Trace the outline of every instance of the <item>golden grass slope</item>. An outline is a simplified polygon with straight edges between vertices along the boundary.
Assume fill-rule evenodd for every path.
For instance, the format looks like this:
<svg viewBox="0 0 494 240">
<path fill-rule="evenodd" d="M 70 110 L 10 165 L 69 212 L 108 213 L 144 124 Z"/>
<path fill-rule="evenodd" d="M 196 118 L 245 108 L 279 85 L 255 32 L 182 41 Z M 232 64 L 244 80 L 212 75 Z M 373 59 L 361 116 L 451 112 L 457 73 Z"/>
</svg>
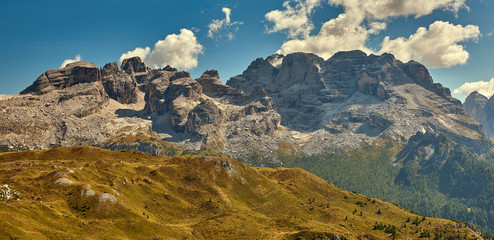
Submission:
<svg viewBox="0 0 494 240">
<path fill-rule="evenodd" d="M 232 159 L 194 156 L 170 157 L 159 157 L 134 151 L 110 151 L 92 147 L 76 147 L 72 148 L 59 148 L 46 151 L 31 151 L 0 154 L 0 239 L 346 239 L 415 239 L 426 236 L 455 239 L 482 239 L 474 232 L 460 224 L 447 220 L 421 217 L 389 203 L 342 190 L 301 169 L 283 169 L 253 168 Z"/>
</svg>

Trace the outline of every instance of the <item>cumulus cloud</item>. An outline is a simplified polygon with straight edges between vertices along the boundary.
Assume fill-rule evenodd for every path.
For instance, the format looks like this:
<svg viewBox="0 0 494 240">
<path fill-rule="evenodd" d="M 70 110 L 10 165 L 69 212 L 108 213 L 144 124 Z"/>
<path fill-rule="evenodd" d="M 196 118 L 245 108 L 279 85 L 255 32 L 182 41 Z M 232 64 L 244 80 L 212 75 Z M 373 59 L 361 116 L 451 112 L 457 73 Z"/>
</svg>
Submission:
<svg viewBox="0 0 494 240">
<path fill-rule="evenodd" d="M 485 96 L 489 98 L 490 97 L 494 94 L 494 78 L 490 78 L 492 79 L 488 82 L 484 81 L 473 82 L 469 82 L 465 83 L 461 86 L 453 91 L 454 94 L 458 94 L 462 95 L 466 97 L 467 96 L 471 93 L 475 91 L 476 91 Z"/>
<path fill-rule="evenodd" d="M 417 29 L 416 33 L 407 38 L 402 37 L 392 40 L 387 36 L 382 43 L 382 47 L 381 52 L 388 52 L 392 53 L 399 59 L 403 61 L 407 61 L 412 59 L 420 61 L 429 67 L 436 68 L 442 68 L 449 67 L 460 64 L 465 64 L 469 57 L 469 53 L 458 43 L 473 39 L 477 39 L 480 34 L 478 26 L 468 25 L 464 27 L 460 25 L 454 25 L 448 22 L 436 21 L 429 26 L 429 30 L 423 27 Z"/>
<path fill-rule="evenodd" d="M 226 37 L 228 40 L 232 40 L 234 37 L 234 32 L 238 31 L 238 27 L 243 24 L 243 22 L 239 22 L 237 21 L 231 22 L 231 9 L 224 7 L 223 6 L 222 11 L 225 15 L 225 19 L 220 20 L 218 19 L 213 20 L 209 25 L 208 36 L 208 37 L 213 38 L 222 38 Z"/>
<path fill-rule="evenodd" d="M 320 5 L 321 0 L 290 0 L 283 3 L 284 10 L 275 10 L 268 12 L 265 16 L 266 19 L 274 24 L 271 28 L 266 29 L 268 33 L 287 31 L 289 38 L 295 38 L 300 36 L 304 37 L 308 37 L 311 31 L 314 27 L 310 19 L 310 17 L 314 9 Z"/>
<path fill-rule="evenodd" d="M 75 58 L 76 59 L 68 59 L 64 60 L 60 67 L 61 68 L 62 68 L 69 64 L 74 62 L 81 61 L 82 59 L 80 55 L 76 55 Z"/>
<path fill-rule="evenodd" d="M 137 47 L 132 51 L 128 51 L 128 52 L 121 55 L 121 56 L 119 60 L 121 64 L 125 58 L 126 59 L 133 57 L 137 57 L 136 56 L 141 58 L 141 60 L 145 59 L 149 54 L 150 53 L 150 49 L 149 47 L 143 48 Z"/>
<path fill-rule="evenodd" d="M 192 69 L 198 65 L 198 60 L 197 62 L 198 55 L 203 53 L 203 46 L 198 42 L 196 37 L 193 32 L 187 29 L 181 29 L 179 34 L 170 34 L 163 40 L 156 42 L 152 51 L 149 47 L 143 48 L 139 47 L 132 51 L 123 54 L 120 58 L 120 62 L 127 58 L 138 56 L 145 62 L 145 64 L 153 68 L 159 68 L 168 65 L 184 70 Z"/>
<path fill-rule="evenodd" d="M 465 0 L 416 0 L 412 1 L 406 0 L 382 0 L 378 1 L 372 0 L 330 0 L 330 4 L 337 6 L 343 6 L 346 10 L 351 9 L 358 9 L 365 14 L 367 18 L 376 19 L 386 19 L 390 17 L 407 16 L 415 16 L 416 18 L 431 14 L 434 10 L 439 9 L 447 10 L 456 13 L 462 8 L 469 9 L 465 4 Z"/>
<path fill-rule="evenodd" d="M 364 16 L 355 12 L 359 9 L 349 9 L 344 13 L 333 19 L 323 24 L 318 34 L 313 36 L 307 36 L 302 39 L 295 39 L 285 42 L 277 53 L 286 54 L 296 52 L 309 52 L 314 53 L 324 58 L 328 58 L 338 51 L 353 50 L 358 49 L 368 53 L 373 52 L 366 47 L 366 41 L 371 34 L 376 34 L 385 29 L 387 24 L 383 22 L 369 22 L 364 25 Z"/>
<path fill-rule="evenodd" d="M 296 52 L 309 52 L 314 53 L 324 58 L 328 58 L 338 51 L 359 49 L 367 53 L 374 52 L 366 46 L 367 41 L 371 35 L 376 35 L 386 29 L 388 21 L 393 17 L 410 16 L 419 17 L 430 14 L 437 9 L 449 11 L 456 13 L 462 8 L 468 9 L 464 0 L 418 0 L 414 1 L 402 0 L 329 0 L 330 5 L 343 8 L 344 12 L 323 24 L 317 35 L 309 35 L 313 28 L 310 17 L 316 7 L 323 2 L 319 0 L 288 0 L 283 4 L 284 10 L 275 10 L 264 15 L 267 20 L 275 24 L 268 32 L 278 32 L 287 31 L 289 40 L 283 43 L 278 53 L 285 54 Z M 478 27 L 470 25 L 464 27 L 443 22 L 436 22 L 430 26 L 428 30 L 424 28 L 419 28 L 416 33 L 408 39 L 400 38 L 393 40 L 387 38 L 382 42 L 383 51 L 390 51 L 405 60 L 412 58 L 424 61 L 426 65 L 434 67 L 446 67 L 464 63 L 468 58 L 468 53 L 458 43 L 479 37 Z M 418 47 L 420 42 L 424 45 L 429 45 L 427 49 Z M 417 49 L 406 49 L 413 46 Z"/>
</svg>

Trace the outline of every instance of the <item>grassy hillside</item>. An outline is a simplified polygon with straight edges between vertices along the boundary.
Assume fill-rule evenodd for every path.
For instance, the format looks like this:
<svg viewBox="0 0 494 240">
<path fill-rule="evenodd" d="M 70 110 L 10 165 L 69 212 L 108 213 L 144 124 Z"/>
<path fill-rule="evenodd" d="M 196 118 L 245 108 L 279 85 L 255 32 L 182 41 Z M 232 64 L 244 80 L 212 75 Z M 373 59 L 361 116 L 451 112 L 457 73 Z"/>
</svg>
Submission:
<svg viewBox="0 0 494 240">
<path fill-rule="evenodd" d="M 403 161 L 395 158 L 403 147 L 388 141 L 364 146 L 358 149 L 342 151 L 329 150 L 323 154 L 312 156 L 300 154 L 280 154 L 285 166 L 302 168 L 323 178 L 341 188 L 392 202 L 425 215 L 466 221 L 477 224 L 484 232 L 494 233 L 494 168 L 486 160 L 480 159 L 458 145 L 451 145 L 447 138 L 444 142 L 450 144 L 447 156 L 440 167 L 424 171 L 423 154 L 424 146 L 417 146 Z M 436 149 L 443 147 L 448 144 L 438 144 Z"/>
<path fill-rule="evenodd" d="M 134 151 L 111 151 L 90 147 L 61 148 L 45 151 L 30 151 L 0 154 L 0 239 L 78 239 L 82 238 L 101 239 L 334 239 L 339 236 L 355 239 L 402 239 L 423 237 L 453 239 L 481 239 L 473 231 L 461 224 L 442 219 L 424 218 L 391 204 L 340 189 L 301 169 L 284 169 L 253 168 L 231 159 L 223 158 L 188 156 L 176 157 L 159 157 Z"/>
</svg>

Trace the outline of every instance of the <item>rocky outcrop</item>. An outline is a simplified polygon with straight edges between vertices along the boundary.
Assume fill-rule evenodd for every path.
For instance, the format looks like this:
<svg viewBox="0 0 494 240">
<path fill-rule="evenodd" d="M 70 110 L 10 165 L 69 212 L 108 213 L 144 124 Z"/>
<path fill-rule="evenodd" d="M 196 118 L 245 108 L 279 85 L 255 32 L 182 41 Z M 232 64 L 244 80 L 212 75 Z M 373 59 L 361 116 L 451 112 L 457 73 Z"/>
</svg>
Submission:
<svg viewBox="0 0 494 240">
<path fill-rule="evenodd" d="M 468 115 L 482 124 L 483 126 L 484 133 L 491 138 L 494 138 L 494 122 L 491 120 L 494 119 L 494 97 L 489 98 L 489 99 L 485 96 L 475 91 L 468 96 L 463 104 L 463 106 Z"/>
<path fill-rule="evenodd" d="M 149 78 L 148 74 L 151 70 L 147 67 L 145 65 L 140 58 L 141 57 L 131 57 L 133 58 L 124 59 L 121 66 L 123 70 L 133 78 L 140 84 L 144 84 L 148 83 Z"/>
<path fill-rule="evenodd" d="M 470 93 L 463 104 L 463 106 L 466 111 L 469 115 L 475 119 L 480 122 L 485 122 L 486 118 L 484 110 L 485 107 L 489 101 L 489 99 L 485 96 L 476 91 L 473 91 L 475 92 Z"/>
<path fill-rule="evenodd" d="M 173 76 L 174 72 L 164 72 L 154 79 L 150 81 L 146 88 L 145 101 L 146 105 L 144 111 L 148 114 L 155 112 L 162 114 L 166 111 L 164 101 L 165 103 L 164 94 L 170 84 L 170 78 Z"/>
<path fill-rule="evenodd" d="M 215 70 L 208 70 L 202 74 L 197 80 L 201 85 L 204 93 L 205 94 L 211 97 L 239 97 L 243 95 L 239 89 L 236 89 L 222 83 L 220 80 L 218 72 Z"/>
<path fill-rule="evenodd" d="M 431 76 L 424 66 L 414 61 L 403 63 L 390 54 L 376 55 L 368 55 L 361 51 L 350 51 L 346 52 L 338 52 L 326 61 L 312 54 L 302 53 L 294 53 L 286 56 L 278 55 L 269 56 L 266 60 L 261 58 L 254 61 L 242 75 L 234 76 L 226 84 L 249 93 L 257 85 L 261 85 L 273 100 L 277 110 L 282 116 L 282 124 L 296 130 L 313 131 L 326 127 L 332 131 L 341 132 L 341 128 L 352 131 L 365 128 L 345 126 L 334 126 L 345 107 L 359 101 L 355 96 L 363 94 L 371 97 L 368 102 L 382 103 L 391 102 L 410 104 L 413 100 L 408 97 L 408 93 L 402 91 L 401 86 L 414 85 L 432 93 L 420 93 L 431 97 L 437 105 L 431 108 L 439 108 L 442 113 L 465 115 L 459 101 L 451 97 L 450 90 L 437 83 L 433 83 Z M 395 123 L 391 116 L 384 117 L 385 113 L 375 113 L 389 122 Z M 362 114 L 368 118 L 360 123 L 372 123 L 367 110 Z M 375 135 L 375 129 L 373 129 L 369 135 Z M 393 124 L 385 124 L 382 126 L 388 126 Z M 463 126 L 468 124 L 462 122 Z"/>
<path fill-rule="evenodd" d="M 110 63 L 99 69 L 91 63 L 81 62 L 70 64 L 65 68 L 47 71 L 34 83 L 19 96 L 0 97 L 0 148 L 4 146 L 22 149 L 72 145 L 133 146 L 135 142 L 144 143 L 144 139 L 156 139 L 174 142 L 186 148 L 198 149 L 206 145 L 233 157 L 249 159 L 253 154 L 261 154 L 264 158 L 274 162 L 278 161 L 276 154 L 281 142 L 295 146 L 297 150 L 309 154 L 316 154 L 329 148 L 355 148 L 379 138 L 393 139 L 404 144 L 418 131 L 432 129 L 469 148 L 479 149 L 487 145 L 481 131 L 481 125 L 464 114 L 456 99 L 451 98 L 449 90 L 434 82 L 424 66 L 415 62 L 402 63 L 390 54 L 368 55 L 360 51 L 338 52 L 329 59 L 325 60 L 313 54 L 295 53 L 285 56 L 277 54 L 253 61 L 244 73 L 230 79 L 227 85 L 221 83 L 217 70 L 208 70 L 197 79 L 193 79 L 188 72 L 180 72 L 169 66 L 159 69 L 150 69 L 137 57 L 123 60 L 121 68 L 115 63 Z M 150 145 L 142 149 L 155 153 Z M 120 103 L 109 102 L 110 97 Z"/>
<path fill-rule="evenodd" d="M 185 132 L 185 125 L 187 121 L 187 117 L 190 111 L 200 102 L 202 93 L 202 88 L 200 84 L 196 81 L 190 77 L 189 73 L 185 72 L 176 72 L 170 79 L 170 84 L 164 93 L 164 108 L 166 112 L 170 114 L 170 124 L 176 131 L 181 132 Z"/>
<path fill-rule="evenodd" d="M 233 77 L 229 80 L 226 84 L 234 88 L 239 89 L 247 93 L 251 91 L 256 85 L 260 85 L 265 87 L 268 79 L 272 79 L 274 75 L 278 73 L 278 69 L 273 66 L 270 62 L 262 58 L 258 58 L 250 64 L 246 70 L 240 75 Z"/>
<path fill-rule="evenodd" d="M 402 164 L 406 165 L 414 161 L 419 162 L 416 171 L 422 173 L 429 173 L 440 170 L 447 162 L 451 156 L 452 151 L 455 149 L 456 145 L 444 134 L 434 132 L 432 129 L 420 131 L 410 138 L 405 148 L 396 155 L 397 161 L 403 161 Z M 407 170 L 404 167 L 402 171 Z"/>
<path fill-rule="evenodd" d="M 137 100 L 137 85 L 134 79 L 119 68 L 116 63 L 110 63 L 106 65 L 101 70 L 92 63 L 80 61 L 74 63 L 68 64 L 65 68 L 50 70 L 44 73 L 29 87 L 20 93 L 23 94 L 35 94 L 39 95 L 48 93 L 55 90 L 60 90 L 67 89 L 75 85 L 82 84 L 94 83 L 99 93 L 93 93 L 101 96 L 106 95 L 119 102 L 125 104 L 135 103 Z M 88 89 L 78 92 L 70 92 L 61 97 L 62 101 L 77 95 L 86 95 L 93 90 Z"/>
<path fill-rule="evenodd" d="M 205 125 L 209 124 L 216 128 L 220 126 L 224 120 L 221 110 L 216 105 L 213 101 L 208 99 L 195 106 L 189 113 L 187 118 L 186 127 L 186 131 L 190 133 L 199 133 L 200 128 Z"/>
<path fill-rule="evenodd" d="M 130 76 L 120 68 L 118 66 L 116 62 L 112 62 L 114 63 L 109 63 L 104 66 L 101 72 L 102 76 L 102 80 L 105 90 L 109 97 L 123 104 L 129 104 L 136 103 L 138 99 L 138 89 L 136 80 Z"/>
<path fill-rule="evenodd" d="M 279 127 L 280 119 L 274 108 L 272 100 L 261 86 L 255 87 L 250 94 L 246 94 L 239 90 L 223 84 L 220 80 L 216 70 L 209 70 L 196 80 L 192 79 L 188 72 L 176 72 L 166 80 L 152 81 L 149 86 L 149 90 L 146 96 L 146 110 L 148 114 L 155 112 L 159 114 L 168 116 L 169 124 L 174 131 L 193 135 L 205 142 L 212 141 L 218 142 L 218 139 L 212 139 L 212 136 L 221 138 L 230 136 L 224 131 L 233 126 L 243 126 L 242 131 L 247 131 L 259 136 L 272 135 Z"/>
<path fill-rule="evenodd" d="M 380 100 L 385 100 L 390 97 L 389 96 L 386 92 L 382 84 L 380 84 L 378 79 L 371 77 L 364 72 L 358 78 L 357 82 L 358 90 L 363 93 L 367 95 L 371 95 L 376 97 Z"/>
<path fill-rule="evenodd" d="M 51 91 L 66 88 L 78 84 L 84 83 L 101 82 L 101 75 L 99 69 L 93 63 L 82 61 L 69 64 L 65 67 L 60 69 L 56 69 L 47 71 L 40 76 L 33 84 L 21 92 L 21 94 L 45 94 Z"/>
</svg>

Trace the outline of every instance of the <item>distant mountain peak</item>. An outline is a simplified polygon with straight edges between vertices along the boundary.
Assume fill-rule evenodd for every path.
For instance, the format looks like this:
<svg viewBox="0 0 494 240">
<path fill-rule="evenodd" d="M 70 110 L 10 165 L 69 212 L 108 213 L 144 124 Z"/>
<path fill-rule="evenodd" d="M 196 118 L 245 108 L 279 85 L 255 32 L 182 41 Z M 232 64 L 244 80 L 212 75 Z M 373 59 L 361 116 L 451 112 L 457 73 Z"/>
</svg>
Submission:
<svg viewBox="0 0 494 240">
<path fill-rule="evenodd" d="M 494 117 L 494 97 L 491 97 L 490 99 L 476 91 L 473 91 L 465 100 L 463 106 L 469 116 L 481 123 L 483 126 L 484 133 L 490 137 L 494 139 L 494 123 L 492 120 Z"/>
</svg>

